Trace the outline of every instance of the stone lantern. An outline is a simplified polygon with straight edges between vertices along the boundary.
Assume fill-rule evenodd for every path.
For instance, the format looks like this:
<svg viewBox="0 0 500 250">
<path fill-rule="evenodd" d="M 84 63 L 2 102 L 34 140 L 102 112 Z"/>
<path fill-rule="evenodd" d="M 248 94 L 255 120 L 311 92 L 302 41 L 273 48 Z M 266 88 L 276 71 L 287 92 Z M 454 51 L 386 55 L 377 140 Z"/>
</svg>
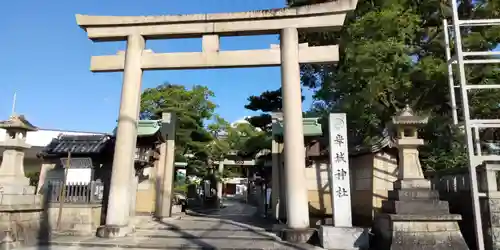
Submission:
<svg viewBox="0 0 500 250">
<path fill-rule="evenodd" d="M 2 238 L 1 248 L 6 249 L 18 247 L 23 242 L 25 245 L 35 244 L 40 234 L 40 227 L 41 223 L 40 218 L 42 207 L 40 196 L 35 194 L 35 187 L 30 185 L 29 180 L 24 173 L 24 151 L 32 146 L 26 144 L 26 136 L 28 131 L 36 131 L 37 129 L 22 116 L 12 115 L 7 121 L 0 121 L 0 128 L 5 129 L 6 133 L 5 139 L 0 144 L 4 149 L 2 162 L 0 166 L 0 215 L 2 219 L 2 223 L 0 223 L 0 231 L 4 232 L 3 237 L 0 232 L 0 238 Z M 21 243 L 18 239 L 23 239 Z"/>
<path fill-rule="evenodd" d="M 395 127 L 397 132 L 396 143 L 399 152 L 398 179 L 394 183 L 394 189 L 388 192 L 388 200 L 382 202 L 382 212 L 375 216 L 372 232 L 373 236 L 374 249 L 404 249 L 408 250 L 437 249 L 445 249 L 464 250 L 468 248 L 458 226 L 461 216 L 456 214 L 450 214 L 448 202 L 439 199 L 439 191 L 431 189 L 430 181 L 425 180 L 419 158 L 418 146 L 425 144 L 423 140 L 418 138 L 417 128 L 429 122 L 427 117 L 415 115 L 411 108 L 407 105 L 404 109 L 397 113 L 392 119 L 392 123 Z"/>
<path fill-rule="evenodd" d="M 424 178 L 423 171 L 420 163 L 418 147 L 424 144 L 423 139 L 418 139 L 418 127 L 427 124 L 428 120 L 428 117 L 415 115 L 412 109 L 407 104 L 406 107 L 395 116 L 392 119 L 392 123 L 396 128 L 397 133 L 396 144 L 399 154 L 398 179 L 394 184 L 394 189 L 402 189 L 423 188 L 430 189 L 430 182 Z"/>
<path fill-rule="evenodd" d="M 37 129 L 22 116 L 12 115 L 8 120 L 0 122 L 0 128 L 7 130 L 4 141 L 0 145 L 4 147 L 3 158 L 0 167 L 0 182 L 1 196 L 0 205 L 29 205 L 41 202 L 35 194 L 35 187 L 30 186 L 29 179 L 25 176 L 24 169 L 24 151 L 32 146 L 26 143 L 26 136 L 28 131 L 36 131 Z"/>
</svg>

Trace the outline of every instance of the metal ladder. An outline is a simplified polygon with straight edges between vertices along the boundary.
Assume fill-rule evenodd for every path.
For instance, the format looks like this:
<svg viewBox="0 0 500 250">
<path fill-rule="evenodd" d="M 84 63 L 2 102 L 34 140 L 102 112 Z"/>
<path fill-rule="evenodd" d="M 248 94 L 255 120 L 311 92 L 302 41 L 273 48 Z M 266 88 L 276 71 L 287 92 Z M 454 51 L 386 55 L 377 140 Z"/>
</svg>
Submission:
<svg viewBox="0 0 500 250">
<path fill-rule="evenodd" d="M 500 56 L 500 51 L 463 52 L 460 27 L 483 26 L 489 26 L 500 25 L 500 19 L 488 19 L 460 20 L 458 16 L 458 5 L 456 0 L 450 0 L 452 8 L 452 25 L 449 25 L 446 19 L 443 22 L 446 47 L 446 55 L 448 70 L 448 74 L 452 111 L 453 121 L 455 125 L 459 125 L 455 92 L 455 88 L 460 89 L 462 99 L 463 111 L 463 119 L 462 123 L 464 127 L 467 150 L 468 154 L 470 183 L 473 205 L 474 223 L 476 235 L 477 249 L 484 250 L 484 243 L 479 197 L 485 195 L 479 193 L 478 188 L 476 168 L 485 162 L 495 160 L 500 162 L 500 155 L 482 155 L 481 148 L 479 137 L 479 130 L 485 128 L 500 128 L 500 119 L 484 120 L 471 119 L 470 114 L 468 92 L 469 90 L 484 89 L 500 89 L 500 84 L 474 85 L 467 84 L 467 81 L 464 68 L 464 64 L 500 64 L 500 59 L 493 58 L 483 59 L 472 59 L 466 60 L 467 57 L 489 57 L 497 55 Z M 454 31 L 455 51 L 455 55 L 451 55 L 449 29 L 450 28 Z M 458 67 L 459 85 L 455 86 L 453 75 L 453 66 L 455 63 Z"/>
</svg>

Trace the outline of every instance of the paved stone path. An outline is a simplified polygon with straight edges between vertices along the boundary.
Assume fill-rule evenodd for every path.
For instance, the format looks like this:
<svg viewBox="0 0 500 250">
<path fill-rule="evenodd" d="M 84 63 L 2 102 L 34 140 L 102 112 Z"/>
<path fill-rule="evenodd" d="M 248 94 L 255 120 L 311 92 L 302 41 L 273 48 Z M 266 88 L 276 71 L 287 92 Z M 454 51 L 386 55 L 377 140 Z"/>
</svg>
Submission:
<svg viewBox="0 0 500 250">
<path fill-rule="evenodd" d="M 137 224 L 135 233 L 129 237 L 113 239 L 106 239 L 91 237 L 65 236 L 54 237 L 52 246 L 24 248 L 26 250 L 64 250 L 69 249 L 73 250 L 80 249 L 90 250 L 117 249 L 123 248 L 132 249 L 255 249 L 289 249 L 298 250 L 321 249 L 308 245 L 293 245 L 282 241 L 274 234 L 269 231 L 271 225 L 267 222 L 254 216 L 256 208 L 237 202 L 229 201 L 224 209 L 203 212 L 171 219 L 161 222 L 144 219 Z"/>
</svg>

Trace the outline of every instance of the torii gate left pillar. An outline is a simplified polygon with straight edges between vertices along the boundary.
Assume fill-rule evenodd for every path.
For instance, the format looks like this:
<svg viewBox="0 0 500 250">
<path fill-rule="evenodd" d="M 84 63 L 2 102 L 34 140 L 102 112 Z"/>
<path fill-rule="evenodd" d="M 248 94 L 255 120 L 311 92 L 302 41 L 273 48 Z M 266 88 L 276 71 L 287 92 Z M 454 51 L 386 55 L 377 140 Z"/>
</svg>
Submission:
<svg viewBox="0 0 500 250">
<path fill-rule="evenodd" d="M 145 47 L 145 39 L 140 35 L 129 35 L 127 38 L 127 49 L 125 54 L 124 67 L 124 72 L 116 138 L 112 170 L 110 191 L 108 199 L 108 203 L 106 221 L 106 225 L 98 228 L 97 233 L 98 237 L 117 237 L 124 236 L 133 231 L 129 221 L 130 217 L 131 200 L 129 194 L 136 191 L 131 189 L 131 177 L 134 176 L 134 161 L 137 139 L 137 130 L 138 118 L 140 110 L 140 99 L 142 80 L 141 58 Z"/>
</svg>

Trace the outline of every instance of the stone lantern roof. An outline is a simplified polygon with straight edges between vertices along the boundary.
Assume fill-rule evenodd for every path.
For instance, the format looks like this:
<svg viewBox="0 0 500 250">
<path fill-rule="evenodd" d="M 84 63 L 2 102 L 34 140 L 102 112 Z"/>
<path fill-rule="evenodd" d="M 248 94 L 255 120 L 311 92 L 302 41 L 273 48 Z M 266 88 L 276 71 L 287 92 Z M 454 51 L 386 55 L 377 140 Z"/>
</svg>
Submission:
<svg viewBox="0 0 500 250">
<path fill-rule="evenodd" d="M 0 128 L 8 130 L 15 129 L 17 129 L 29 131 L 36 131 L 39 129 L 33 125 L 28 121 L 25 119 L 24 115 L 15 115 L 15 114 L 10 116 L 8 120 L 4 121 L 0 121 Z"/>
<path fill-rule="evenodd" d="M 428 116 L 423 116 L 415 115 L 414 111 L 410 108 L 408 104 L 407 104 L 404 109 L 403 109 L 396 114 L 397 115 L 392 117 L 392 123 L 395 125 L 422 125 L 427 124 L 428 120 Z"/>
</svg>

